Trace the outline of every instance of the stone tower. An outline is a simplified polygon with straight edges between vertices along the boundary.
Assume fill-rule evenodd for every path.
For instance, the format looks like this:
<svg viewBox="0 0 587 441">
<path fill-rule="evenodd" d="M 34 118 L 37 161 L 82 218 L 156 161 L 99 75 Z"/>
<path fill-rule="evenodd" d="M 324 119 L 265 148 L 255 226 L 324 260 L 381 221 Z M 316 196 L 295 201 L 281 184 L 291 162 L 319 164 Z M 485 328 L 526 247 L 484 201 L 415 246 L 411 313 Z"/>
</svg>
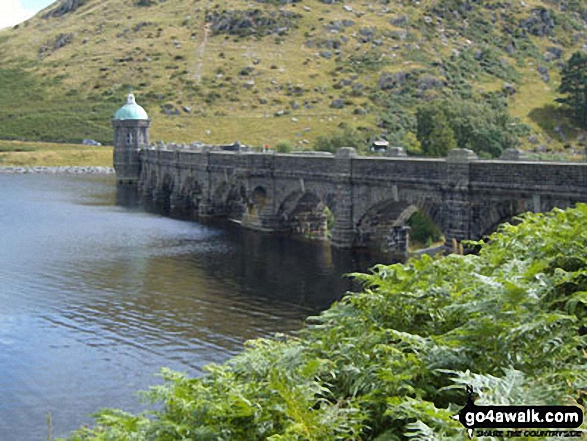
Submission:
<svg viewBox="0 0 587 441">
<path fill-rule="evenodd" d="M 151 121 L 143 108 L 136 103 L 134 95 L 132 93 L 127 96 L 127 103 L 116 112 L 112 121 L 114 129 L 114 147 L 113 162 L 117 178 L 118 184 L 136 184 L 140 176 L 140 165 L 139 156 L 141 148 L 146 148 L 149 144 L 149 129 Z"/>
</svg>

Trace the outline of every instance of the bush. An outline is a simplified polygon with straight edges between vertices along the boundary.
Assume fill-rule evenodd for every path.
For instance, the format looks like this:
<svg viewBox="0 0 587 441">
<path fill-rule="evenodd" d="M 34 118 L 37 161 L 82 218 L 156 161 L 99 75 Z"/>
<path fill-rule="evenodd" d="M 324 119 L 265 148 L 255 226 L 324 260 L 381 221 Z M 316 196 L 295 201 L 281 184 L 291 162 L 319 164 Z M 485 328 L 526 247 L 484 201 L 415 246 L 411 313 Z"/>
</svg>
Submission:
<svg viewBox="0 0 587 441">
<path fill-rule="evenodd" d="M 483 101 L 477 102 L 456 99 L 437 101 L 421 107 L 417 114 L 417 134 L 424 153 L 433 156 L 446 151 L 446 146 L 453 146 L 449 132 L 444 126 L 444 118 L 451 129 L 458 148 L 464 148 L 474 150 L 480 157 L 499 157 L 502 151 L 508 148 L 514 148 L 518 146 L 520 137 L 529 133 L 529 127 L 509 115 L 504 99 L 493 95 L 486 95 Z M 438 139 L 439 135 L 432 134 L 434 129 L 442 135 L 443 143 Z"/>
<path fill-rule="evenodd" d="M 276 149 L 278 153 L 288 153 L 292 151 L 293 149 L 293 144 L 288 140 L 280 140 L 276 145 Z"/>
<path fill-rule="evenodd" d="M 337 150 L 342 147 L 353 147 L 359 151 L 365 151 L 367 148 L 367 141 L 364 136 L 355 129 L 349 127 L 345 127 L 342 132 L 340 132 L 330 137 L 320 136 L 316 139 L 315 150 L 328 152 L 332 153 L 336 153 Z"/>
<path fill-rule="evenodd" d="M 450 126 L 445 112 L 440 105 L 421 107 L 417 113 L 418 128 L 417 131 L 417 138 L 421 145 L 422 151 L 425 156 L 440 157 L 445 157 L 448 151 L 457 147 L 454 130 Z"/>
<path fill-rule="evenodd" d="M 442 232 L 433 222 L 430 218 L 420 211 L 417 211 L 411 216 L 407 222 L 407 226 L 411 227 L 410 236 L 410 240 L 417 244 L 429 246 L 433 243 L 438 242 L 443 238 Z"/>
</svg>

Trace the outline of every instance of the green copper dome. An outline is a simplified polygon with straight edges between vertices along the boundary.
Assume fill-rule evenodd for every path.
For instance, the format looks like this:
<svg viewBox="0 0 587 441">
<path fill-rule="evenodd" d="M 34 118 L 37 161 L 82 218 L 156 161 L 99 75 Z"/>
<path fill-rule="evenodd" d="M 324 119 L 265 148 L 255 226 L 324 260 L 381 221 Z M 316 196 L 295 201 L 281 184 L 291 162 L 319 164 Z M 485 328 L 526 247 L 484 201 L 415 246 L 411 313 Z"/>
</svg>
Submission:
<svg viewBox="0 0 587 441">
<path fill-rule="evenodd" d="M 146 112 L 140 105 L 136 104 L 135 98 L 132 93 L 127 96 L 127 103 L 123 106 L 115 113 L 114 118 L 116 120 L 145 120 L 149 119 Z"/>
</svg>

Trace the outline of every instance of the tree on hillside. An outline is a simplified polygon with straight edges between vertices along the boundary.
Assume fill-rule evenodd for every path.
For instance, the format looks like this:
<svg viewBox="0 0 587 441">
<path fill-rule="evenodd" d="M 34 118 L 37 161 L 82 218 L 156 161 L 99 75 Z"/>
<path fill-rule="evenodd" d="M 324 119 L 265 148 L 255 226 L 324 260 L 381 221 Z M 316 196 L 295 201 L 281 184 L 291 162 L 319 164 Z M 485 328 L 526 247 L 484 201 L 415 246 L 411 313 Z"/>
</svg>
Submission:
<svg viewBox="0 0 587 441">
<path fill-rule="evenodd" d="M 417 137 L 421 144 L 423 153 L 428 156 L 442 156 L 452 148 L 462 148 L 471 149 L 481 157 L 485 158 L 498 157 L 502 151 L 508 148 L 515 148 L 519 143 L 519 137 L 529 133 L 529 128 L 510 115 L 507 109 L 507 102 L 501 97 L 487 94 L 481 102 L 474 102 L 453 98 L 428 103 L 419 108 L 416 116 L 417 130 Z M 453 138 L 457 147 L 453 147 Z M 434 128 L 435 134 L 431 134 Z"/>
<path fill-rule="evenodd" d="M 446 156 L 447 152 L 458 147 L 454 132 L 449 123 L 445 113 L 441 108 L 439 104 L 434 105 L 420 108 L 417 113 L 417 138 L 421 145 L 422 151 L 425 156 L 442 157 Z"/>
<path fill-rule="evenodd" d="M 565 104 L 570 107 L 576 120 L 581 127 L 587 128 L 587 55 L 580 52 L 575 52 L 568 61 L 566 65 L 562 70 L 561 75 L 561 84 L 558 91 L 565 96 L 555 101 Z"/>
</svg>

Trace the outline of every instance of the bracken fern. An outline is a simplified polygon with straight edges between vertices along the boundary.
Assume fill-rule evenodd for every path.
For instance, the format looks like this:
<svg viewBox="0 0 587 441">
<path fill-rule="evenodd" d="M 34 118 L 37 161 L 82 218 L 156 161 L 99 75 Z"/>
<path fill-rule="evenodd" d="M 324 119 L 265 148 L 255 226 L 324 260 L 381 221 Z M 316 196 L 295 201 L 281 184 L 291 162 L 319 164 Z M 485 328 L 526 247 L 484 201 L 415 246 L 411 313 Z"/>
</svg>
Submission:
<svg viewBox="0 0 587 441">
<path fill-rule="evenodd" d="M 465 440 L 465 430 L 450 418 L 465 402 L 464 384 L 472 384 L 481 404 L 583 404 L 587 384 L 585 365 L 587 301 L 587 204 L 575 208 L 521 216 L 519 225 L 504 225 L 485 242 L 474 242 L 480 253 L 466 256 L 453 255 L 436 259 L 426 256 L 403 264 L 375 266 L 370 274 L 352 275 L 364 284 L 363 292 L 350 294 L 321 315 L 309 318 L 307 327 L 296 338 L 283 336 L 251 342 L 241 355 L 224 364 L 210 366 L 206 376 L 194 380 L 170 371 L 162 371 L 166 382 L 146 394 L 161 406 L 161 410 L 136 416 L 113 410 L 99 412 L 94 428 L 79 429 L 70 440 L 302 440 Z"/>
</svg>

